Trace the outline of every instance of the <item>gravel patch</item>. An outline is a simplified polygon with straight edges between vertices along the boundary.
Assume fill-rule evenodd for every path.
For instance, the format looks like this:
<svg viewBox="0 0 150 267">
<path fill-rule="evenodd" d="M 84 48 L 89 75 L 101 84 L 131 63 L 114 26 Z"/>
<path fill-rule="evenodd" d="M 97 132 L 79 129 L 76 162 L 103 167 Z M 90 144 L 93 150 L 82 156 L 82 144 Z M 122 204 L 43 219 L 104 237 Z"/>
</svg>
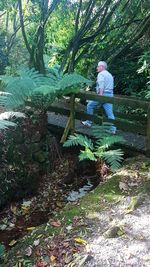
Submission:
<svg viewBox="0 0 150 267">
<path fill-rule="evenodd" d="M 96 221 L 92 227 L 93 236 L 87 237 L 88 242 L 87 249 L 88 253 L 92 256 L 90 261 L 83 266 L 90 267 L 109 267 L 107 266 L 116 267 L 145 267 L 150 266 L 150 196 L 146 194 L 146 197 L 143 203 L 139 207 L 129 214 L 126 214 L 125 211 L 130 201 L 130 197 L 126 197 L 115 206 L 109 208 L 105 211 L 99 214 Z M 105 237 L 105 232 L 112 227 L 115 227 L 116 225 L 120 227 L 123 231 L 118 236 L 111 238 Z"/>
</svg>

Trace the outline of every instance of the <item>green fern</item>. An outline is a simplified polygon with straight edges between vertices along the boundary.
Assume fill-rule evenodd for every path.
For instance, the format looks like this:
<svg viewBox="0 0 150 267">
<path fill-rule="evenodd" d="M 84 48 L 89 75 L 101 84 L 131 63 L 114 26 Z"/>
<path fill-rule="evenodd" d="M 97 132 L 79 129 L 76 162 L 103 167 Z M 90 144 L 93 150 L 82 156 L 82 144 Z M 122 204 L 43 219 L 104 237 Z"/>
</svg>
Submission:
<svg viewBox="0 0 150 267">
<path fill-rule="evenodd" d="M 11 126 L 13 127 L 16 126 L 16 123 L 10 121 L 12 117 L 13 118 L 24 118 L 25 116 L 23 113 L 19 112 L 4 112 L 0 114 L 0 130 L 2 130 L 6 129 Z M 1 99 L 1 95 L 0 97 Z"/>
<path fill-rule="evenodd" d="M 16 124 L 10 121 L 5 120 L 1 120 L 0 118 L 0 130 L 3 130 L 8 128 L 12 126 L 12 127 L 16 126 Z"/>
<path fill-rule="evenodd" d="M 119 168 L 121 164 L 121 162 L 123 159 L 123 151 L 120 149 L 116 149 L 118 150 L 112 150 L 106 151 L 104 152 L 102 157 L 110 166 L 110 167 L 113 171 Z"/>
<path fill-rule="evenodd" d="M 116 135 L 113 135 L 109 136 L 103 137 L 96 142 L 96 146 L 98 147 L 100 146 L 106 149 L 107 149 L 111 146 L 117 143 L 120 143 L 125 142 L 124 138 L 122 136 Z"/>
<path fill-rule="evenodd" d="M 6 92 L 1 92 L 0 90 L 0 106 L 5 108 L 9 97 L 10 97 L 11 94 Z"/>
<path fill-rule="evenodd" d="M 15 77 L 7 76 L 0 76 L 0 80 L 2 80 L 6 85 L 6 86 L 5 90 L 12 95 L 8 98 L 6 103 L 7 109 L 12 109 L 24 104 L 28 97 L 32 98 L 31 97 L 36 94 L 36 96 L 38 92 L 40 97 L 42 93 L 46 98 L 48 95 L 49 101 L 51 96 L 52 96 L 52 101 L 50 101 L 50 105 L 57 97 L 69 92 L 73 92 L 73 88 L 75 85 L 79 85 L 81 83 L 89 83 L 91 82 L 80 75 L 75 73 L 62 75 L 64 74 L 58 70 L 60 69 L 55 67 L 56 68 L 53 68 L 49 69 L 49 73 L 46 77 L 39 73 L 33 69 L 29 69 L 25 68 L 18 70 Z M 66 93 L 65 91 L 66 88 Z M 39 99 L 40 102 L 40 98 Z"/>
<path fill-rule="evenodd" d="M 97 159 L 94 155 L 94 154 L 90 149 L 86 147 L 85 150 L 81 150 L 79 156 L 79 160 L 81 161 L 87 159 L 91 160 L 92 161 L 97 161 Z"/>
<path fill-rule="evenodd" d="M 90 149 L 93 149 L 93 144 L 90 138 L 87 138 L 87 137 L 80 134 L 73 134 L 75 135 L 70 135 L 68 139 L 64 144 L 63 146 L 66 147 L 75 146 L 80 145 L 86 147 Z"/>
<path fill-rule="evenodd" d="M 92 140 L 87 137 L 80 134 L 76 134 L 69 136 L 68 140 L 64 143 L 64 146 L 67 147 L 76 145 L 80 145 L 84 147 L 86 149 L 80 151 L 79 158 L 80 162 L 82 160 L 88 159 L 93 161 L 97 161 L 99 159 L 103 159 L 108 163 L 110 167 L 113 171 L 118 168 L 120 167 L 120 162 L 121 162 L 123 158 L 123 154 L 122 150 L 118 149 L 119 150 L 107 150 L 109 147 L 116 143 L 122 142 L 124 141 L 123 137 L 119 136 L 113 136 L 109 134 L 111 133 L 106 133 L 110 135 L 108 136 L 104 136 L 101 138 L 96 138 L 95 146 L 92 142 Z M 100 128 L 99 126 L 95 126 L 93 130 L 96 130 Z M 105 126 L 101 129 L 105 130 Z M 104 130 L 103 135 L 106 134 Z"/>
</svg>

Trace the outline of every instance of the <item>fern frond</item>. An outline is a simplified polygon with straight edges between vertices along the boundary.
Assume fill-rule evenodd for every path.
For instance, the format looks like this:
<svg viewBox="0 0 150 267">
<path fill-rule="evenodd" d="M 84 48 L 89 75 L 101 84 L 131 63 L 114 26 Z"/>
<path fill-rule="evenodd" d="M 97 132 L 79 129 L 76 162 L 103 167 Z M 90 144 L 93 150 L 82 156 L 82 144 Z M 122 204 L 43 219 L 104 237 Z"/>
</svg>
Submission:
<svg viewBox="0 0 150 267">
<path fill-rule="evenodd" d="M 103 123 L 105 124 L 101 125 L 94 125 L 92 126 L 92 130 L 93 136 L 97 139 L 103 138 L 104 137 L 112 135 L 110 133 L 110 125 L 108 124 Z"/>
<path fill-rule="evenodd" d="M 95 149 L 97 150 L 94 152 L 94 155 L 98 158 L 102 158 L 102 157 L 104 153 L 104 148 L 103 147 L 99 147 Z"/>
<path fill-rule="evenodd" d="M 38 87 L 33 90 L 33 94 L 36 93 L 42 93 L 44 95 L 50 95 L 51 93 L 55 93 L 55 92 L 60 90 L 60 88 L 55 86 L 56 87 L 49 85 L 43 85 L 39 87 Z"/>
<path fill-rule="evenodd" d="M 12 122 L 5 120 L 1 120 L 0 118 L 0 130 L 3 130 L 9 128 L 10 126 L 14 126 L 12 127 L 16 126 L 16 124 Z"/>
<path fill-rule="evenodd" d="M 63 146 L 66 147 L 80 145 L 86 147 L 90 149 L 93 149 L 93 144 L 91 139 L 86 137 L 87 136 L 84 136 L 80 134 L 73 134 L 75 135 L 70 135 L 68 139 L 64 144 Z"/>
<path fill-rule="evenodd" d="M 96 142 L 96 146 L 100 147 L 98 146 L 100 146 L 106 149 L 108 148 L 112 145 L 117 143 L 121 143 L 125 142 L 125 140 L 122 136 L 116 135 L 113 135 L 109 136 L 103 137 Z"/>
<path fill-rule="evenodd" d="M 2 107 L 6 107 L 8 99 L 11 95 L 12 94 L 5 92 L 1 92 L 0 90 L 0 106 Z"/>
<path fill-rule="evenodd" d="M 120 149 L 116 149 L 118 150 L 111 150 L 104 152 L 102 157 L 110 166 L 110 167 L 113 171 L 119 168 L 122 160 L 123 160 L 123 151 Z"/>
<path fill-rule="evenodd" d="M 11 126 L 14 126 L 12 127 L 16 126 L 16 123 L 10 121 L 10 119 L 14 118 L 12 117 L 19 118 L 25 118 L 25 115 L 23 113 L 19 112 L 14 112 L 10 111 L 12 112 L 4 112 L 0 114 L 0 130 L 5 129 L 6 129 Z"/>
<path fill-rule="evenodd" d="M 55 99 L 56 97 L 60 96 L 65 93 L 65 89 L 67 88 L 67 93 L 75 92 L 73 91 L 73 86 L 78 84 L 81 83 L 87 83 L 91 82 L 80 75 L 75 73 L 62 75 L 64 74 L 60 71 L 58 66 L 54 66 L 56 67 L 50 69 L 49 78 L 48 76 L 46 77 L 41 74 L 40 74 L 35 70 L 33 69 L 23 68 L 17 71 L 15 77 L 5 76 L 0 76 L 0 78 L 6 85 L 6 91 L 12 95 L 7 100 L 7 104 L 6 102 L 7 109 L 12 109 L 24 104 L 28 97 L 34 96 L 32 95 L 39 93 L 40 98 L 42 94 L 48 97 L 49 100 L 51 96 L 52 101 L 49 102 L 52 103 Z M 44 106 L 44 103 L 42 103 L 42 106 Z"/>
<path fill-rule="evenodd" d="M 76 73 L 71 73 L 73 74 L 65 74 L 59 82 L 60 87 L 63 89 L 69 87 L 73 87 L 71 86 L 77 85 L 83 83 L 87 84 L 91 84 L 91 81 Z"/>
<path fill-rule="evenodd" d="M 87 147 L 84 151 L 82 150 L 80 151 L 79 158 L 80 161 L 87 159 L 91 160 L 92 161 L 97 161 L 96 157 L 95 157 L 93 152 L 88 148 Z"/>
<path fill-rule="evenodd" d="M 48 68 L 48 74 L 49 72 L 48 76 L 54 79 L 55 81 L 55 79 L 58 80 L 62 78 L 63 76 L 63 72 L 60 71 L 60 67 L 61 66 L 57 65 L 52 66 L 54 67 Z"/>
</svg>

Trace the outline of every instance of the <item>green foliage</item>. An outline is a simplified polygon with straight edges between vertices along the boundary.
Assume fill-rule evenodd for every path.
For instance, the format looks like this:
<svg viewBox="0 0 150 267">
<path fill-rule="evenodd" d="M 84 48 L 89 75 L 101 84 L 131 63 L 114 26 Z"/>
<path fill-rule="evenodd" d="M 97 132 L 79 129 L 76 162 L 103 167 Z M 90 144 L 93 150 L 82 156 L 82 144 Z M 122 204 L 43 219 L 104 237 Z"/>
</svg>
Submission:
<svg viewBox="0 0 150 267">
<path fill-rule="evenodd" d="M 16 124 L 12 122 L 5 120 L 1 120 L 0 118 L 0 130 L 5 129 L 6 129 L 11 126 L 13 126 L 13 128 Z"/>
<path fill-rule="evenodd" d="M 29 69 L 25 68 L 18 70 L 15 77 L 9 76 L 1 76 L 0 79 L 6 83 L 6 91 L 11 94 L 9 98 L 7 98 L 7 102 L 5 104 L 6 107 L 12 109 L 24 104 L 24 103 L 28 98 L 36 95 L 37 99 L 39 95 L 39 103 L 41 98 L 41 94 L 44 96 L 48 96 L 48 100 L 50 105 L 55 99 L 55 98 L 69 92 L 70 93 L 75 91 L 74 86 L 78 85 L 82 83 L 90 83 L 90 81 L 86 79 L 82 76 L 78 74 L 74 73 L 70 74 L 64 74 L 64 76 L 62 72 L 59 72 L 59 68 L 54 67 L 54 68 L 49 69 L 49 74 L 46 76 L 44 76 L 33 69 Z"/>
<path fill-rule="evenodd" d="M 70 135 L 68 139 L 64 144 L 64 148 L 65 147 L 80 145 L 85 148 L 84 150 L 80 150 L 79 159 L 79 160 L 83 160 L 88 159 L 88 160 L 97 161 L 98 159 L 102 159 L 108 163 L 112 171 L 118 169 L 123 158 L 123 152 L 121 149 L 113 150 L 108 150 L 111 146 L 115 144 L 120 142 L 124 142 L 124 141 L 123 137 L 115 135 L 111 135 L 109 131 L 108 130 L 110 126 L 106 125 L 102 126 L 94 126 L 92 127 L 96 138 L 95 144 L 93 144 L 92 140 L 86 136 L 79 134 Z"/>
<path fill-rule="evenodd" d="M 120 149 L 116 149 L 118 150 L 113 150 L 105 151 L 102 156 L 103 159 L 110 165 L 112 170 L 115 170 L 119 168 L 120 166 L 121 161 L 122 163 L 123 157 L 123 151 Z"/>
<path fill-rule="evenodd" d="M 117 143 L 125 141 L 124 140 L 122 136 L 110 135 L 112 136 L 108 135 L 110 136 L 102 137 L 96 142 L 96 146 L 100 147 L 98 146 L 100 146 L 104 148 L 105 149 L 107 149 L 111 146 Z"/>
<path fill-rule="evenodd" d="M 86 146 L 84 151 L 82 150 L 80 151 L 79 160 L 81 161 L 87 159 L 91 160 L 92 161 L 97 161 L 96 156 L 95 158 L 94 153 L 88 148 Z"/>
<path fill-rule="evenodd" d="M 0 106 L 5 107 L 6 110 L 11 110 L 25 104 L 25 101 L 29 100 L 33 102 L 34 105 L 41 109 L 46 109 L 56 98 L 68 93 L 74 92 L 78 91 L 77 90 L 76 86 L 83 83 L 89 84 L 91 82 L 82 76 L 78 74 L 74 73 L 70 74 L 64 74 L 59 71 L 59 66 L 57 66 L 48 69 L 48 75 L 44 76 L 33 69 L 24 68 L 20 69 L 16 72 L 16 76 L 5 76 L 7 75 L 0 76 L 0 80 L 6 84 L 5 91 L 0 93 Z M 0 122 L 0 129 L 4 129 L 10 126 L 14 126 L 14 124 L 4 120 Z"/>
<path fill-rule="evenodd" d="M 0 266 L 3 267 L 4 266 L 3 263 L 5 255 L 6 252 L 5 247 L 4 245 L 0 243 Z"/>
<path fill-rule="evenodd" d="M 93 149 L 93 144 L 91 139 L 86 136 L 84 136 L 81 134 L 73 134 L 75 135 L 70 135 L 68 139 L 64 144 L 64 147 L 76 146 L 79 145 L 86 147 L 90 148 L 88 149 Z"/>
<path fill-rule="evenodd" d="M 148 51 L 146 52 L 141 56 L 139 60 L 139 64 L 143 64 L 142 65 L 138 70 L 138 73 L 142 73 L 146 76 L 147 80 L 146 84 L 147 86 L 146 90 L 144 92 L 144 96 L 145 94 L 146 98 L 150 98 L 150 52 Z"/>
</svg>

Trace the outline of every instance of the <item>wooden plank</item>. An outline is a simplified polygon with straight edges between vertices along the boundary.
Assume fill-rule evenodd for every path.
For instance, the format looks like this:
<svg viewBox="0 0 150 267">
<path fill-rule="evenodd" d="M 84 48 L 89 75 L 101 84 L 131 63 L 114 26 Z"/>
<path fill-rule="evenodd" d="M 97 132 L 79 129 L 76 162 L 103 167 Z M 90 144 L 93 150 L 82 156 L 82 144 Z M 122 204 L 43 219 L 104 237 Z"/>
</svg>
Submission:
<svg viewBox="0 0 150 267">
<path fill-rule="evenodd" d="M 129 121 L 138 121 L 143 124 L 146 124 L 147 122 L 147 117 L 142 116 L 134 114 L 126 113 L 122 113 L 114 110 L 114 114 L 116 118 L 120 118 L 125 119 Z"/>
<path fill-rule="evenodd" d="M 127 107 L 129 106 L 133 108 L 141 108 L 146 111 L 148 110 L 148 107 L 150 103 L 150 101 L 144 101 L 137 99 L 133 99 L 127 98 L 120 96 L 108 97 L 104 96 L 100 96 L 95 93 L 87 92 L 80 92 L 76 94 L 76 97 L 79 98 L 83 99 L 99 101 L 101 103 L 110 103 L 120 105 L 125 105 Z"/>
<path fill-rule="evenodd" d="M 75 118 L 81 120 L 81 119 L 84 120 L 90 120 L 94 122 L 94 123 L 101 124 L 102 122 L 102 116 L 92 115 L 87 114 L 82 112 L 83 111 L 79 111 L 75 110 Z M 64 115 L 69 116 L 70 112 L 70 110 L 69 109 L 65 109 L 61 107 L 56 107 L 52 106 L 48 108 L 48 112 L 49 111 Z"/>
<path fill-rule="evenodd" d="M 137 134 L 146 135 L 146 126 L 143 125 L 137 122 L 135 123 L 136 122 L 132 123 L 134 122 L 129 122 L 119 119 L 112 120 L 105 117 L 104 120 L 104 122 L 110 122 L 114 124 L 117 128 L 117 129 L 122 130 L 126 132 L 136 133 Z"/>
</svg>

